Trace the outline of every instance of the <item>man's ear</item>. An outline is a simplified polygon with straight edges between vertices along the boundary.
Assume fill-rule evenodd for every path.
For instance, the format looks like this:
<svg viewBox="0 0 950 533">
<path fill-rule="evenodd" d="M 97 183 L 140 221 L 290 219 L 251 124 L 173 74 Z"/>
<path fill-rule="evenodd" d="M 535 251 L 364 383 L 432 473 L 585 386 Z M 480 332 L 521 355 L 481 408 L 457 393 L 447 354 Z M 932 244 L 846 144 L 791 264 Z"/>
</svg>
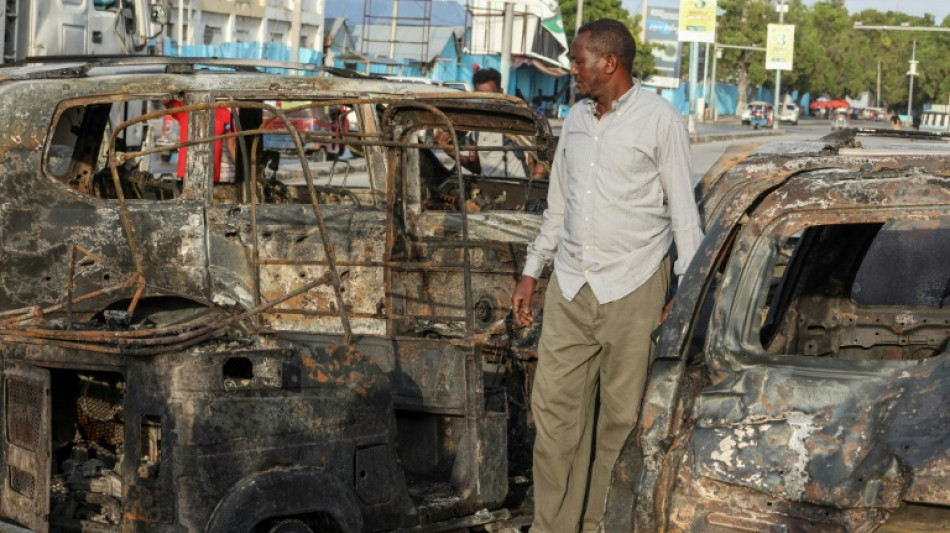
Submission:
<svg viewBox="0 0 950 533">
<path fill-rule="evenodd" d="M 608 53 L 603 56 L 604 62 L 604 69 L 606 74 L 611 75 L 617 70 L 618 66 L 618 60 L 616 56 Z"/>
</svg>

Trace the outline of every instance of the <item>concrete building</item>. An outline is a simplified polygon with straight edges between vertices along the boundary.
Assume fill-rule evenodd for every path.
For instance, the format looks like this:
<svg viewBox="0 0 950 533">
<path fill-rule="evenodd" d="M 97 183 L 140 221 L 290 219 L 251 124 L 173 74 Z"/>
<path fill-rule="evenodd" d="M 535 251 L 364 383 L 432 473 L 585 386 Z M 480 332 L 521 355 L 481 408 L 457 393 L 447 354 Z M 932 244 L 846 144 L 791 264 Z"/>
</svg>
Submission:
<svg viewBox="0 0 950 533">
<path fill-rule="evenodd" d="M 164 52 L 169 55 L 177 55 L 177 43 L 183 43 L 183 55 L 205 56 L 216 55 L 227 57 L 250 57 L 309 62 L 314 62 L 322 57 L 325 29 L 324 13 L 325 0 L 169 0 L 170 23 L 165 36 L 171 41 Z M 296 2 L 300 2 L 300 35 L 298 42 L 292 42 L 292 28 L 295 12 Z M 301 53 L 299 58 L 290 57 L 292 49 L 299 46 Z M 184 13 L 183 23 L 180 27 L 178 19 L 180 11 Z"/>
</svg>

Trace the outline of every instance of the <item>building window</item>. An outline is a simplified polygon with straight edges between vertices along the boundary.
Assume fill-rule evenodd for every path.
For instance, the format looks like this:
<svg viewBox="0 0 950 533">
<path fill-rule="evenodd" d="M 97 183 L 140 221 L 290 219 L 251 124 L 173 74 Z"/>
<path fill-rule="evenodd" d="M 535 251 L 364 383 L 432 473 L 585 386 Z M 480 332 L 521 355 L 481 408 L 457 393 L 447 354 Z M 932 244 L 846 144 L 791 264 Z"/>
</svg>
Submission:
<svg viewBox="0 0 950 533">
<path fill-rule="evenodd" d="M 204 31 L 203 40 L 203 44 L 208 45 L 213 45 L 217 39 L 221 36 L 222 32 L 220 27 L 209 26 L 205 26 Z"/>
</svg>

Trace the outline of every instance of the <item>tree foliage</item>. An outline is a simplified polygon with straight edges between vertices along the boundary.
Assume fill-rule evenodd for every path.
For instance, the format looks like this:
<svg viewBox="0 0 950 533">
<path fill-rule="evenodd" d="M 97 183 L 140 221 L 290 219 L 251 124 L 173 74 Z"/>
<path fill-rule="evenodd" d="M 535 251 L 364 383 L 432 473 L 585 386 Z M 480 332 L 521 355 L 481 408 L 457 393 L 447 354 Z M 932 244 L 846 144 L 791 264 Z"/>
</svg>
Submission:
<svg viewBox="0 0 950 533">
<path fill-rule="evenodd" d="M 584 0 L 582 24 L 603 18 L 608 18 L 623 21 L 631 31 L 637 43 L 637 53 L 633 68 L 634 75 L 642 79 L 651 76 L 655 70 L 655 63 L 651 52 L 653 45 L 644 45 L 640 38 L 642 19 L 640 15 L 632 16 L 621 4 L 621 0 Z M 572 41 L 575 30 L 578 0 L 559 0 L 565 30 L 569 43 Z"/>
<path fill-rule="evenodd" d="M 826 95 L 832 98 L 856 97 L 870 90 L 874 103 L 876 95 L 878 63 L 881 71 L 881 104 L 887 106 L 906 105 L 909 89 L 908 70 L 915 39 L 919 77 L 915 80 L 914 95 L 915 107 L 927 102 L 947 104 L 950 94 L 950 33 L 903 31 L 860 30 L 853 25 L 859 21 L 865 26 L 876 25 L 899 26 L 903 25 L 931 27 L 937 24 L 932 16 L 916 17 L 901 13 L 867 10 L 852 14 L 847 11 L 844 0 L 819 0 L 810 5 L 800 0 L 787 0 L 788 9 L 783 22 L 796 25 L 794 70 L 782 72 L 782 92 L 812 93 L 813 97 Z M 717 43 L 729 45 L 766 47 L 767 24 L 780 22 L 772 0 L 719 0 L 720 15 L 717 22 Z M 740 105 L 755 85 L 770 87 L 774 86 L 774 71 L 765 70 L 765 52 L 723 48 L 717 67 L 719 81 L 734 82 L 740 87 Z M 940 25 L 950 28 L 950 16 Z"/>
</svg>

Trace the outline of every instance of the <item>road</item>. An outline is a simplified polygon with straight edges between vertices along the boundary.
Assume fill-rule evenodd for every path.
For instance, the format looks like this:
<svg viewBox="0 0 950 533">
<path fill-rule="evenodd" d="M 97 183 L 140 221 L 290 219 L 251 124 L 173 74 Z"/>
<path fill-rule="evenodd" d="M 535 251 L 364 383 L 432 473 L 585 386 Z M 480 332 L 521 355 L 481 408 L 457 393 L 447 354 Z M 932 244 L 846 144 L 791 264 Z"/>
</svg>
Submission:
<svg viewBox="0 0 950 533">
<path fill-rule="evenodd" d="M 710 125 L 708 131 L 713 132 L 717 135 L 729 136 L 729 132 L 742 137 L 726 140 L 691 144 L 691 158 L 694 183 L 698 182 L 709 168 L 715 163 L 728 147 L 736 144 L 752 142 L 760 142 L 764 143 L 780 141 L 816 140 L 827 134 L 831 133 L 830 124 L 827 120 L 808 118 L 802 118 L 798 125 L 782 125 L 780 129 L 784 133 L 776 136 L 765 130 L 754 130 L 747 126 L 742 126 L 735 120 L 725 124 Z M 868 121 L 853 121 L 851 125 L 855 127 L 887 127 L 884 123 Z"/>
</svg>

